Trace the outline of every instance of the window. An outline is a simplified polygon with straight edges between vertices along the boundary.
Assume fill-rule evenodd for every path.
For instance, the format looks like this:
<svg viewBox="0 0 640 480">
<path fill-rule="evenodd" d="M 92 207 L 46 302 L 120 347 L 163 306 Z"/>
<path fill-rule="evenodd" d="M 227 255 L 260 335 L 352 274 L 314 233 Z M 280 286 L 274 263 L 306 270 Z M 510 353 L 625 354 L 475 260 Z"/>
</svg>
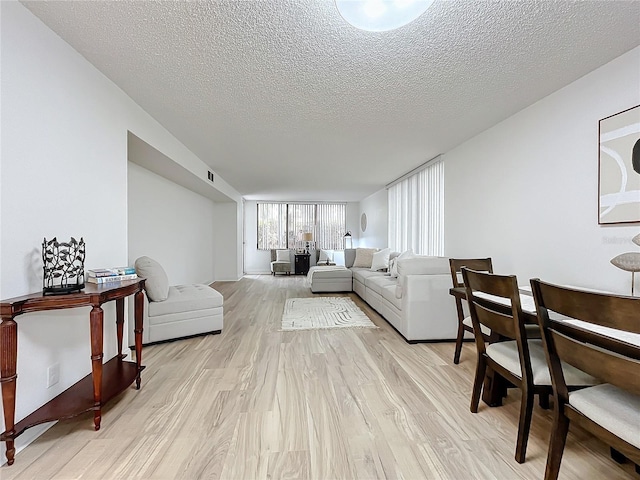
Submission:
<svg viewBox="0 0 640 480">
<path fill-rule="evenodd" d="M 312 204 L 258 203 L 257 228 L 257 249 L 262 250 L 303 247 L 303 233 L 312 233 L 316 249 L 343 249 L 343 236 L 346 231 L 346 204 Z"/>
<path fill-rule="evenodd" d="M 286 204 L 258 204 L 258 249 L 277 249 L 287 248 L 287 217 Z"/>
<path fill-rule="evenodd" d="M 315 217 L 315 205 L 311 204 L 290 204 L 285 206 L 288 208 L 288 248 L 296 248 L 296 241 L 302 241 L 302 234 L 306 232 L 314 233 Z"/>
<path fill-rule="evenodd" d="M 392 250 L 401 251 L 412 249 L 416 254 L 429 255 L 444 255 L 444 164 L 439 156 L 434 160 L 429 162 L 417 172 L 392 184 L 388 189 L 389 225 L 389 246 Z"/>
<path fill-rule="evenodd" d="M 318 248 L 330 250 L 340 250 L 344 248 L 344 236 L 346 232 L 346 206 L 343 204 L 318 204 L 316 207 L 316 228 L 314 236 Z"/>
</svg>

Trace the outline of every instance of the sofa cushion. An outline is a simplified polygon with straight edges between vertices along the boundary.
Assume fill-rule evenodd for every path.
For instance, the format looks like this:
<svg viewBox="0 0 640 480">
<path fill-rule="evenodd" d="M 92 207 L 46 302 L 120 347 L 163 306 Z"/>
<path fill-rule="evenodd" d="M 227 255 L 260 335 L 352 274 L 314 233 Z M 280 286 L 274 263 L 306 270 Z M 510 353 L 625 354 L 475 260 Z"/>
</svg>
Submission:
<svg viewBox="0 0 640 480">
<path fill-rule="evenodd" d="M 146 256 L 142 256 L 135 261 L 136 274 L 140 277 L 145 278 L 145 290 L 149 299 L 153 302 L 160 302 L 166 300 L 168 296 L 169 284 L 167 274 L 158 262 Z"/>
<path fill-rule="evenodd" d="M 334 260 L 334 252 L 331 250 L 327 250 L 321 249 L 320 252 L 318 261 L 321 262 L 326 262 L 328 261 L 333 262 Z"/>
<path fill-rule="evenodd" d="M 149 302 L 148 313 L 150 317 L 154 316 L 172 314 L 187 311 L 192 311 L 208 309 L 216 307 L 221 307 L 223 304 L 223 296 L 218 292 L 209 286 L 201 284 L 183 285 L 172 286 L 168 288 L 168 296 L 166 300 L 162 302 Z"/>
<path fill-rule="evenodd" d="M 211 319 L 219 317 L 221 323 L 224 308 L 221 306 L 207 309 L 186 311 L 175 313 L 147 316 L 147 321 L 144 332 L 149 329 L 148 342 L 159 340 L 153 332 L 159 325 L 175 324 L 179 324 L 183 327 L 175 329 L 177 330 L 173 336 L 167 338 L 178 338 L 193 334 L 208 332 L 221 329 L 220 325 L 217 329 L 212 325 L 206 327 L 197 332 L 188 333 L 191 328 L 183 328 L 195 321 L 196 324 L 201 324 L 202 319 Z M 165 303 L 163 302 L 156 302 L 159 304 Z"/>
<path fill-rule="evenodd" d="M 398 255 L 398 260 L 408 258 L 412 258 L 417 256 L 413 251 L 412 249 L 407 249 Z"/>
<path fill-rule="evenodd" d="M 396 287 L 395 284 L 384 286 L 381 290 L 381 294 L 384 299 L 394 305 L 398 310 L 402 310 L 402 299 L 397 298 L 395 294 Z"/>
<path fill-rule="evenodd" d="M 276 253 L 276 261 L 281 262 L 290 262 L 290 254 L 289 250 L 277 250 Z"/>
<path fill-rule="evenodd" d="M 365 286 L 371 290 L 382 296 L 382 289 L 389 286 L 393 286 L 394 288 L 397 283 L 397 280 L 385 275 L 380 275 L 376 276 L 371 276 L 365 279 Z"/>
<path fill-rule="evenodd" d="M 373 254 L 378 250 L 371 248 L 356 248 L 356 256 L 352 267 L 371 268 L 373 258 Z"/>
<path fill-rule="evenodd" d="M 384 272 L 374 272 L 367 268 L 353 268 L 351 269 L 353 276 L 353 278 L 358 281 L 364 285 L 367 278 L 375 276 L 384 276 Z"/>
<path fill-rule="evenodd" d="M 318 279 L 352 279 L 352 272 L 351 270 L 341 266 L 312 266 L 309 271 L 307 276 L 307 280 L 312 282 Z"/>
<path fill-rule="evenodd" d="M 376 252 L 372 256 L 371 270 L 374 271 L 385 270 L 389 268 L 389 259 L 391 251 L 390 248 L 386 248 Z"/>
<path fill-rule="evenodd" d="M 401 255 L 398 259 L 398 271 L 399 275 L 432 274 L 450 274 L 449 259 L 446 257 L 426 256 L 418 255 L 417 255 L 403 259 Z"/>
</svg>

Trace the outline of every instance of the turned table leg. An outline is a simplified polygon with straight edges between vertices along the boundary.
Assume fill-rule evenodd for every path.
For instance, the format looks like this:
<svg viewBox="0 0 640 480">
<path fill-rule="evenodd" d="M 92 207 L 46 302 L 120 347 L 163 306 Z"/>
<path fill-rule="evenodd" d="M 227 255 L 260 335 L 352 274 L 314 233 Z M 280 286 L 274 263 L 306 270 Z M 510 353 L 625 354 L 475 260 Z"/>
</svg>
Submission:
<svg viewBox="0 0 640 480">
<path fill-rule="evenodd" d="M 140 389 L 141 380 L 142 360 L 141 362 L 142 352 L 143 320 L 144 298 L 142 291 L 137 291 L 134 296 L 135 308 L 135 324 L 134 328 L 135 338 L 136 362 L 138 372 L 136 380 L 136 389 Z"/>
<path fill-rule="evenodd" d="M 17 323 L 10 317 L 3 317 L 0 326 L 0 379 L 5 427 L 7 437 L 6 441 L 6 455 L 8 466 L 14 463 L 15 450 L 13 436 L 15 433 L 15 414 L 16 382 L 17 376 L 16 372 L 17 358 Z"/>
<path fill-rule="evenodd" d="M 103 360 L 103 309 L 98 305 L 94 305 L 90 313 L 91 349 L 92 372 L 94 401 L 94 426 L 95 430 L 99 430 L 101 421 L 102 380 Z"/>
<path fill-rule="evenodd" d="M 116 317 L 117 337 L 118 357 L 121 359 L 125 357 L 122 353 L 123 340 L 124 320 L 124 298 L 117 298 L 116 301 Z"/>
</svg>

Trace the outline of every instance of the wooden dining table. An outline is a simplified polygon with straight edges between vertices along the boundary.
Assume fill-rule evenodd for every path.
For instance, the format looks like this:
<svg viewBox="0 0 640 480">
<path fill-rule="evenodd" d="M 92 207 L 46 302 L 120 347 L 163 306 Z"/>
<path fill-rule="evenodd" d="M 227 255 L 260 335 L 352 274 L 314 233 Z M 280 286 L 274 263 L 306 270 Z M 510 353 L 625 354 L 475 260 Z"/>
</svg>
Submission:
<svg viewBox="0 0 640 480">
<path fill-rule="evenodd" d="M 520 292 L 520 299 L 524 322 L 530 324 L 538 324 L 534 300 L 532 294 L 528 291 L 521 289 Z M 489 295 L 478 294 L 477 296 L 498 305 L 498 309 L 501 304 L 507 313 L 510 313 L 510 306 L 507 299 L 503 299 L 500 297 L 496 297 Z M 456 287 L 449 290 L 450 295 L 463 300 L 467 299 L 465 287 Z"/>
</svg>

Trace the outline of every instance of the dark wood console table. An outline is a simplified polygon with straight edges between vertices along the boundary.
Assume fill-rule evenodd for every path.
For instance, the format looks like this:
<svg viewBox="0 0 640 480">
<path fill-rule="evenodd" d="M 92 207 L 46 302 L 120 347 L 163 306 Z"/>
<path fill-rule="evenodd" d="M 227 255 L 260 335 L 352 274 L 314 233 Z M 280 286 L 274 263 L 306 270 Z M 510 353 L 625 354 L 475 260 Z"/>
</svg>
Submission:
<svg viewBox="0 0 640 480">
<path fill-rule="evenodd" d="M 0 301 L 0 381 L 6 430 L 0 436 L 0 441 L 6 442 L 6 456 L 8 465 L 13 465 L 15 453 L 14 440 L 28 428 L 43 423 L 72 417 L 88 411 L 94 411 L 94 428 L 99 431 L 101 419 L 101 407 L 136 381 L 136 389 L 140 388 L 142 366 L 141 362 L 142 344 L 143 294 L 144 278 L 104 285 L 87 284 L 82 292 L 54 296 L 37 293 Z M 91 306 L 90 319 L 92 373 L 88 375 L 34 412 L 15 424 L 17 345 L 17 324 L 14 317 L 26 313 L 71 308 Z M 101 305 L 112 300 L 116 300 L 116 318 L 118 354 L 103 365 L 103 311 Z M 124 298 L 134 294 L 135 308 L 135 340 L 136 362 L 125 361 L 122 352 L 124 317 Z"/>
</svg>

